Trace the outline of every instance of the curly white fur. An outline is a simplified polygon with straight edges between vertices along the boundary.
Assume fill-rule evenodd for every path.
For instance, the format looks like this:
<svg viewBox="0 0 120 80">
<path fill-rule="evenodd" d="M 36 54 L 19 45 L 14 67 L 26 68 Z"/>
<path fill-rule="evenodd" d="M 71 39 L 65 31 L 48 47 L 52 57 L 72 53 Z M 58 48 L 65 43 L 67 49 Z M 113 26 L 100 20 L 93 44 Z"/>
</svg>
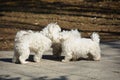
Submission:
<svg viewBox="0 0 120 80">
<path fill-rule="evenodd" d="M 59 34 L 61 31 L 61 30 L 60 26 L 56 23 L 51 23 L 49 24 L 44 28 L 43 29 L 41 32 L 41 33 L 50 39 L 51 39 L 52 42 L 53 54 L 56 58 L 60 56 L 61 54 L 61 45 L 60 41 Z"/>
<path fill-rule="evenodd" d="M 34 51 L 35 53 L 34 60 L 35 62 L 39 62 L 42 56 L 42 55 L 45 51 L 50 49 L 52 43 L 51 40 L 40 33 L 39 32 L 25 31 L 21 31 L 17 32 L 15 39 L 14 47 L 14 51 L 13 62 L 18 62 L 19 60 L 21 64 L 27 63 L 26 59 L 29 57 L 30 53 L 30 51 Z"/>
<path fill-rule="evenodd" d="M 44 29 L 40 32 L 47 37 L 52 40 L 53 43 L 59 43 L 60 41 L 59 36 L 59 32 L 60 34 L 61 30 L 60 26 L 56 23 L 52 23 L 48 24 L 45 28 L 42 28 Z"/>
<path fill-rule="evenodd" d="M 55 55 L 57 53 L 58 56 L 58 54 L 56 51 L 55 53 L 56 47 L 58 45 L 59 45 L 60 40 L 59 38 L 59 34 L 61 31 L 61 29 L 57 23 L 51 23 L 46 26 L 48 27 L 43 28 L 43 30 L 38 33 L 39 32 L 34 32 L 30 30 L 28 31 L 24 31 L 24 30 L 17 32 L 15 39 L 14 50 L 15 54 L 14 52 L 13 62 L 16 62 L 21 61 L 19 62 L 23 64 L 28 62 L 24 61 L 27 59 L 30 53 L 30 50 L 34 51 L 36 53 L 34 59 L 34 61 L 39 62 L 40 60 L 41 59 L 37 57 L 41 57 L 44 51 L 48 50 L 52 44 L 55 45 L 56 45 L 56 46 L 53 47 L 53 54 Z"/>
<path fill-rule="evenodd" d="M 70 31 L 63 30 L 60 34 L 59 32 L 59 37 L 58 39 L 60 39 L 60 43 L 53 43 L 52 45 L 53 51 L 53 55 L 57 58 L 59 58 L 61 56 L 62 50 L 62 46 L 61 41 L 62 43 L 63 37 L 61 36 L 60 35 L 63 34 L 65 39 L 66 38 L 68 37 L 68 38 L 73 36 L 76 37 L 81 37 L 81 35 L 77 29 L 73 30 L 73 29 Z M 64 34 L 70 34 L 68 35 L 64 36 L 66 35 Z"/>
<path fill-rule="evenodd" d="M 70 61 L 71 59 L 75 60 L 79 58 L 86 58 L 87 59 L 92 56 L 92 59 L 95 60 L 100 60 L 101 56 L 101 52 L 99 44 L 100 38 L 99 40 L 99 35 L 97 33 L 93 33 L 91 37 L 91 39 L 76 37 L 75 36 L 67 37 L 71 34 L 69 33 L 70 34 L 66 33 L 67 34 L 62 33 L 61 36 L 63 37 L 62 40 L 63 38 L 62 46 L 62 50 L 65 55 L 65 59 L 61 60 L 64 62 Z"/>
<path fill-rule="evenodd" d="M 70 31 L 63 30 L 60 34 L 60 40 L 63 41 L 64 41 L 71 38 L 81 38 L 81 34 L 80 33 L 77 29 L 73 30 L 73 29 Z"/>
</svg>

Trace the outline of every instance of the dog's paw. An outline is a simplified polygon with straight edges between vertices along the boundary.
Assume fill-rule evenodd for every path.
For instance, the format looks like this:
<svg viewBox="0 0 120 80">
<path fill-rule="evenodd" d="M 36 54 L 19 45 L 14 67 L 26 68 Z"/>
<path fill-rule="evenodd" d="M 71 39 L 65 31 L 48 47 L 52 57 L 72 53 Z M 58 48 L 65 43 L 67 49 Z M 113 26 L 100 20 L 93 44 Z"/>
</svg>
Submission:
<svg viewBox="0 0 120 80">
<path fill-rule="evenodd" d="M 23 61 L 25 62 L 21 62 L 21 64 L 26 64 L 30 62 L 28 61 Z"/>
<path fill-rule="evenodd" d="M 38 63 L 41 61 L 39 60 L 34 61 L 37 63 Z"/>
<path fill-rule="evenodd" d="M 100 61 L 100 60 L 99 56 L 98 58 L 93 58 L 94 61 Z"/>
<path fill-rule="evenodd" d="M 62 60 L 62 62 L 70 62 L 67 60 Z"/>
</svg>

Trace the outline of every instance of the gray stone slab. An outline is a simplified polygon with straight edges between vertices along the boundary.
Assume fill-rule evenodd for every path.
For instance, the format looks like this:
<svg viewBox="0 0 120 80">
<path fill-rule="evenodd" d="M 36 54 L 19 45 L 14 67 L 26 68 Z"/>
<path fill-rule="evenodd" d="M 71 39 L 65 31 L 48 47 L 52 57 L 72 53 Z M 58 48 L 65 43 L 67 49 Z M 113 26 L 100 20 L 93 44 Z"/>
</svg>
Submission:
<svg viewBox="0 0 120 80">
<path fill-rule="evenodd" d="M 71 62 L 63 63 L 60 61 L 53 59 L 55 58 L 51 56 L 51 52 L 48 53 L 48 52 L 44 54 L 44 56 L 41 62 L 39 63 L 30 62 L 30 63 L 24 65 L 18 64 L 16 64 L 12 63 L 12 61 L 13 51 L 0 51 L 0 80 L 120 80 L 120 41 L 115 41 L 117 42 L 104 42 L 100 44 L 102 51 L 102 57 L 101 61 L 88 61 L 84 60 Z M 32 57 L 33 57 L 32 55 L 30 61 L 32 61 Z M 30 54 L 33 55 L 33 54 L 34 53 Z"/>
</svg>

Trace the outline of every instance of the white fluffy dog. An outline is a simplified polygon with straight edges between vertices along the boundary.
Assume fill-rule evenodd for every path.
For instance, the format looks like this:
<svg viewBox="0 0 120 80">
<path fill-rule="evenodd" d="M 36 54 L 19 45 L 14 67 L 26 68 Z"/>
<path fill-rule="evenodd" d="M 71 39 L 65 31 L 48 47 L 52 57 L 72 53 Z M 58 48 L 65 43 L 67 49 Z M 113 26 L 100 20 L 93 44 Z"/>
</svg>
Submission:
<svg viewBox="0 0 120 80">
<path fill-rule="evenodd" d="M 15 39 L 14 48 L 14 53 L 13 62 L 17 62 L 21 61 L 19 62 L 23 64 L 28 62 L 24 60 L 26 60 L 29 56 L 30 52 L 30 50 L 34 51 L 36 53 L 34 57 L 34 61 L 37 62 L 39 62 L 42 55 L 44 51 L 48 50 L 48 48 L 49 50 L 52 44 L 56 46 L 53 47 L 53 54 L 59 56 L 60 56 L 59 49 L 61 48 L 57 47 L 59 44 L 60 43 L 59 34 L 61 31 L 61 29 L 57 23 L 52 23 L 48 24 L 45 28 L 44 27 L 42 31 L 38 32 L 34 32 L 30 30 L 28 31 L 22 31 L 24 30 L 17 32 Z M 57 51 L 59 52 L 54 52 Z"/>
<path fill-rule="evenodd" d="M 62 43 L 60 35 L 61 33 L 66 34 L 66 33 L 69 34 L 68 37 L 72 36 L 76 37 L 74 36 L 78 37 L 82 37 L 81 36 L 78 30 L 76 28 L 75 30 L 67 31 L 63 30 L 60 34 L 59 32 L 59 38 L 58 38 L 60 41 L 60 43 L 53 43 L 52 47 L 53 49 L 53 55 L 57 58 L 59 59 L 62 53 L 62 46 L 61 41 Z M 67 36 L 66 35 L 66 37 L 67 37 Z"/>
<path fill-rule="evenodd" d="M 39 32 L 25 31 L 21 31 L 17 32 L 15 39 L 14 47 L 14 51 L 13 62 L 21 62 L 19 63 L 23 64 L 27 63 L 26 59 L 29 57 L 30 53 L 30 51 L 34 51 L 35 53 L 34 60 L 35 62 L 39 62 L 42 56 L 42 55 L 45 51 L 50 49 L 52 42 L 50 39 L 43 35 Z"/>
<path fill-rule="evenodd" d="M 71 59 L 76 60 L 80 58 L 84 58 L 88 59 L 91 58 L 96 61 L 96 60 L 100 60 L 101 56 L 101 52 L 99 44 L 100 41 L 99 36 L 97 33 L 93 33 L 91 36 L 91 39 L 76 37 L 78 36 L 69 36 L 71 35 L 69 31 L 69 33 L 65 32 L 64 32 L 62 33 L 61 34 L 61 38 L 63 42 L 62 43 L 62 50 L 65 55 L 65 59 L 62 60 L 62 62 L 67 62 L 71 60 Z"/>
<path fill-rule="evenodd" d="M 52 45 L 53 53 L 54 57 L 59 58 L 61 54 L 61 46 L 59 34 L 60 34 L 61 30 L 60 26 L 56 23 L 51 23 L 46 26 L 48 27 L 43 28 L 43 31 L 42 29 L 41 33 L 50 39 L 51 39 L 52 43 Z"/>
</svg>

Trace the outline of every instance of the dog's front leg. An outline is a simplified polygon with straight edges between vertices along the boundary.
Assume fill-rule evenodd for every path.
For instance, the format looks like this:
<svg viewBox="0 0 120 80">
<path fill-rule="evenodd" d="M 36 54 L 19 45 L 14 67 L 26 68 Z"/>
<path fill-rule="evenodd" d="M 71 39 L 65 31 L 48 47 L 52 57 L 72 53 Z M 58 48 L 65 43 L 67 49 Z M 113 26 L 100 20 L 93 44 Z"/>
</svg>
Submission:
<svg viewBox="0 0 120 80">
<path fill-rule="evenodd" d="M 61 61 L 63 62 L 69 62 L 72 58 L 72 54 L 68 53 L 70 54 L 68 54 L 64 57 L 66 58 Z"/>
<path fill-rule="evenodd" d="M 35 62 L 40 62 L 41 59 L 43 54 L 43 51 L 39 51 L 35 54 L 34 59 Z"/>
</svg>

